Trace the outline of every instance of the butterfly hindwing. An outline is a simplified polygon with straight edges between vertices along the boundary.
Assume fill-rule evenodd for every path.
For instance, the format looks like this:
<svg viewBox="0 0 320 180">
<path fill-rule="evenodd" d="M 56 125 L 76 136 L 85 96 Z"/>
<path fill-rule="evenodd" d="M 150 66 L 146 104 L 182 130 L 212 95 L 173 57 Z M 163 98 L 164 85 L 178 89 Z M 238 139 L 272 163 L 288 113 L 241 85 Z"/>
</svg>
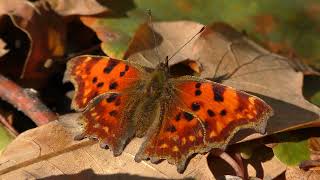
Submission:
<svg viewBox="0 0 320 180">
<path fill-rule="evenodd" d="M 139 160 L 150 158 L 155 160 L 162 159 L 167 159 L 171 164 L 176 164 L 180 172 L 184 170 L 185 164 L 189 156 L 195 153 L 200 153 L 207 152 L 213 148 L 219 148 L 224 149 L 230 140 L 237 131 L 243 128 L 252 128 L 263 133 L 266 125 L 266 121 L 272 114 L 272 109 L 263 101 L 256 97 L 223 85 L 207 80 L 200 79 L 193 77 L 183 77 L 170 80 L 175 93 L 171 95 L 171 99 L 164 109 L 161 126 L 157 130 L 150 133 L 145 143 L 139 152 L 136 159 Z"/>
<path fill-rule="evenodd" d="M 85 110 L 82 115 L 80 119 L 83 129 L 83 136 L 87 137 L 91 137 L 98 138 L 100 142 L 101 147 L 109 147 L 115 155 L 119 155 L 122 153 L 125 144 L 128 139 L 134 136 L 136 125 L 133 121 L 132 117 L 138 103 L 139 103 L 137 98 L 132 98 L 129 93 L 124 94 L 112 93 L 106 93 L 102 95 Z"/>
</svg>

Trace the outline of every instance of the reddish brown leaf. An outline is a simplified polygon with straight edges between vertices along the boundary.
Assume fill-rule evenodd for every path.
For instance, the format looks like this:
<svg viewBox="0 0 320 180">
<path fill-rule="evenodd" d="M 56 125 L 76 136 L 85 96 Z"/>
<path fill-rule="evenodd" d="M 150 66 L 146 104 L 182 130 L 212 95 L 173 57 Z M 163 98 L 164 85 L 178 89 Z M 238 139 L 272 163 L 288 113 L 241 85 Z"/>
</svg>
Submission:
<svg viewBox="0 0 320 180">
<path fill-rule="evenodd" d="M 46 3 L 37 2 L 33 4 L 25 2 L 22 6 L 15 10 L 10 16 L 15 25 L 27 34 L 30 39 L 31 43 L 30 49 L 21 76 L 22 78 L 31 80 L 36 81 L 38 85 L 46 81 L 50 71 L 44 67 L 45 62 L 49 59 L 53 59 L 63 57 L 65 50 L 65 25 L 62 20 L 62 18 L 55 13 Z"/>
</svg>

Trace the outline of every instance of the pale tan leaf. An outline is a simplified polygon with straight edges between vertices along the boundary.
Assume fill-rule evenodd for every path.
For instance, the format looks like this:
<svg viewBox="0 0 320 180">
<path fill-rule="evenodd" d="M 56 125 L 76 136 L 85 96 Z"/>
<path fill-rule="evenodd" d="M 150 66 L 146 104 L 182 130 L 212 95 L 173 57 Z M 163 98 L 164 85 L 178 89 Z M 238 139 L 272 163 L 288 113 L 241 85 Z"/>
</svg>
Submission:
<svg viewBox="0 0 320 180">
<path fill-rule="evenodd" d="M 53 8 L 57 13 L 64 16 L 73 15 L 91 15 L 98 14 L 104 12 L 108 10 L 109 9 L 102 5 L 97 1 L 95 0 L 48 0 L 47 0 Z"/>
</svg>

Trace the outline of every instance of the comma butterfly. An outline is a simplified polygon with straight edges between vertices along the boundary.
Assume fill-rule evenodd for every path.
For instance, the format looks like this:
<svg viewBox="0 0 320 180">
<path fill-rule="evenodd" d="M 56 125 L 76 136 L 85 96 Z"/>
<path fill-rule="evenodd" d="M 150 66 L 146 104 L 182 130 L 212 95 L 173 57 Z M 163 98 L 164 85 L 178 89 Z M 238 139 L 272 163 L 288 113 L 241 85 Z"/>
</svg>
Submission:
<svg viewBox="0 0 320 180">
<path fill-rule="evenodd" d="M 104 56 L 97 56 L 86 55 L 73 58 L 68 62 L 65 79 L 71 81 L 75 86 L 76 91 L 71 106 L 78 111 L 83 111 L 80 120 L 83 125 L 83 133 L 76 138 L 92 137 L 99 139 L 101 147 L 109 147 L 115 155 L 120 155 L 128 141 L 134 137 L 146 137 L 135 158 L 137 162 L 148 159 L 153 163 L 165 158 L 169 163 L 177 165 L 178 172 L 183 172 L 188 158 L 195 153 L 205 153 L 214 148 L 224 149 L 235 133 L 244 128 L 252 128 L 259 132 L 264 133 L 267 120 L 273 113 L 272 108 L 259 98 L 246 93 L 212 81 L 192 76 L 185 76 L 174 78 L 170 75 L 167 57 L 164 62 L 159 63 L 155 69 L 148 68 L 129 61 L 116 59 Z"/>
</svg>

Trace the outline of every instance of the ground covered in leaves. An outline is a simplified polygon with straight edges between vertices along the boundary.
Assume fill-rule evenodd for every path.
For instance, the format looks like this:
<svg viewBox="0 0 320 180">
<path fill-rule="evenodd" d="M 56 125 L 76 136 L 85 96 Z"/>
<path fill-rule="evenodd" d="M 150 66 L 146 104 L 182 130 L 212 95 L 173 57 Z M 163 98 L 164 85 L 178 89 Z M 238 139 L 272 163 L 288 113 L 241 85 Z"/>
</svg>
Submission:
<svg viewBox="0 0 320 180">
<path fill-rule="evenodd" d="M 91 1 L 81 0 L 40 0 L 36 1 L 18 0 L 2 0 L 0 5 L 0 175 L 2 179 L 23 178 L 94 178 L 118 178 L 123 179 L 145 177 L 157 179 L 172 178 L 210 179 L 228 175 L 248 177 L 279 179 L 320 179 L 320 141 L 319 137 L 320 113 L 320 39 L 319 35 L 320 23 L 320 4 L 317 0 L 297 1 L 246 1 L 242 0 L 234 2 L 213 0 L 196 1 L 192 0 L 163 0 L 159 1 L 137 0 L 116 1 L 112 0 Z M 176 168 L 165 161 L 155 165 L 148 162 L 137 163 L 132 159 L 142 141 L 136 138 L 127 146 L 122 156 L 114 157 L 110 151 L 101 149 L 95 141 L 86 140 L 78 142 L 72 139 L 80 130 L 75 122 L 79 115 L 69 108 L 74 89 L 71 84 L 62 82 L 63 77 L 68 60 L 79 55 L 107 55 L 114 58 L 127 59 L 152 68 L 157 62 L 158 56 L 163 59 L 175 53 L 177 49 L 199 31 L 204 24 L 206 30 L 187 44 L 170 62 L 173 76 L 192 75 L 213 80 L 258 96 L 268 103 L 275 110 L 275 115 L 268 120 L 265 135 L 244 131 L 237 134 L 224 154 L 210 153 L 206 155 L 198 155 L 191 159 L 185 172 L 181 174 L 176 172 Z M 152 26 L 147 13 L 149 8 L 152 13 Z"/>
</svg>

